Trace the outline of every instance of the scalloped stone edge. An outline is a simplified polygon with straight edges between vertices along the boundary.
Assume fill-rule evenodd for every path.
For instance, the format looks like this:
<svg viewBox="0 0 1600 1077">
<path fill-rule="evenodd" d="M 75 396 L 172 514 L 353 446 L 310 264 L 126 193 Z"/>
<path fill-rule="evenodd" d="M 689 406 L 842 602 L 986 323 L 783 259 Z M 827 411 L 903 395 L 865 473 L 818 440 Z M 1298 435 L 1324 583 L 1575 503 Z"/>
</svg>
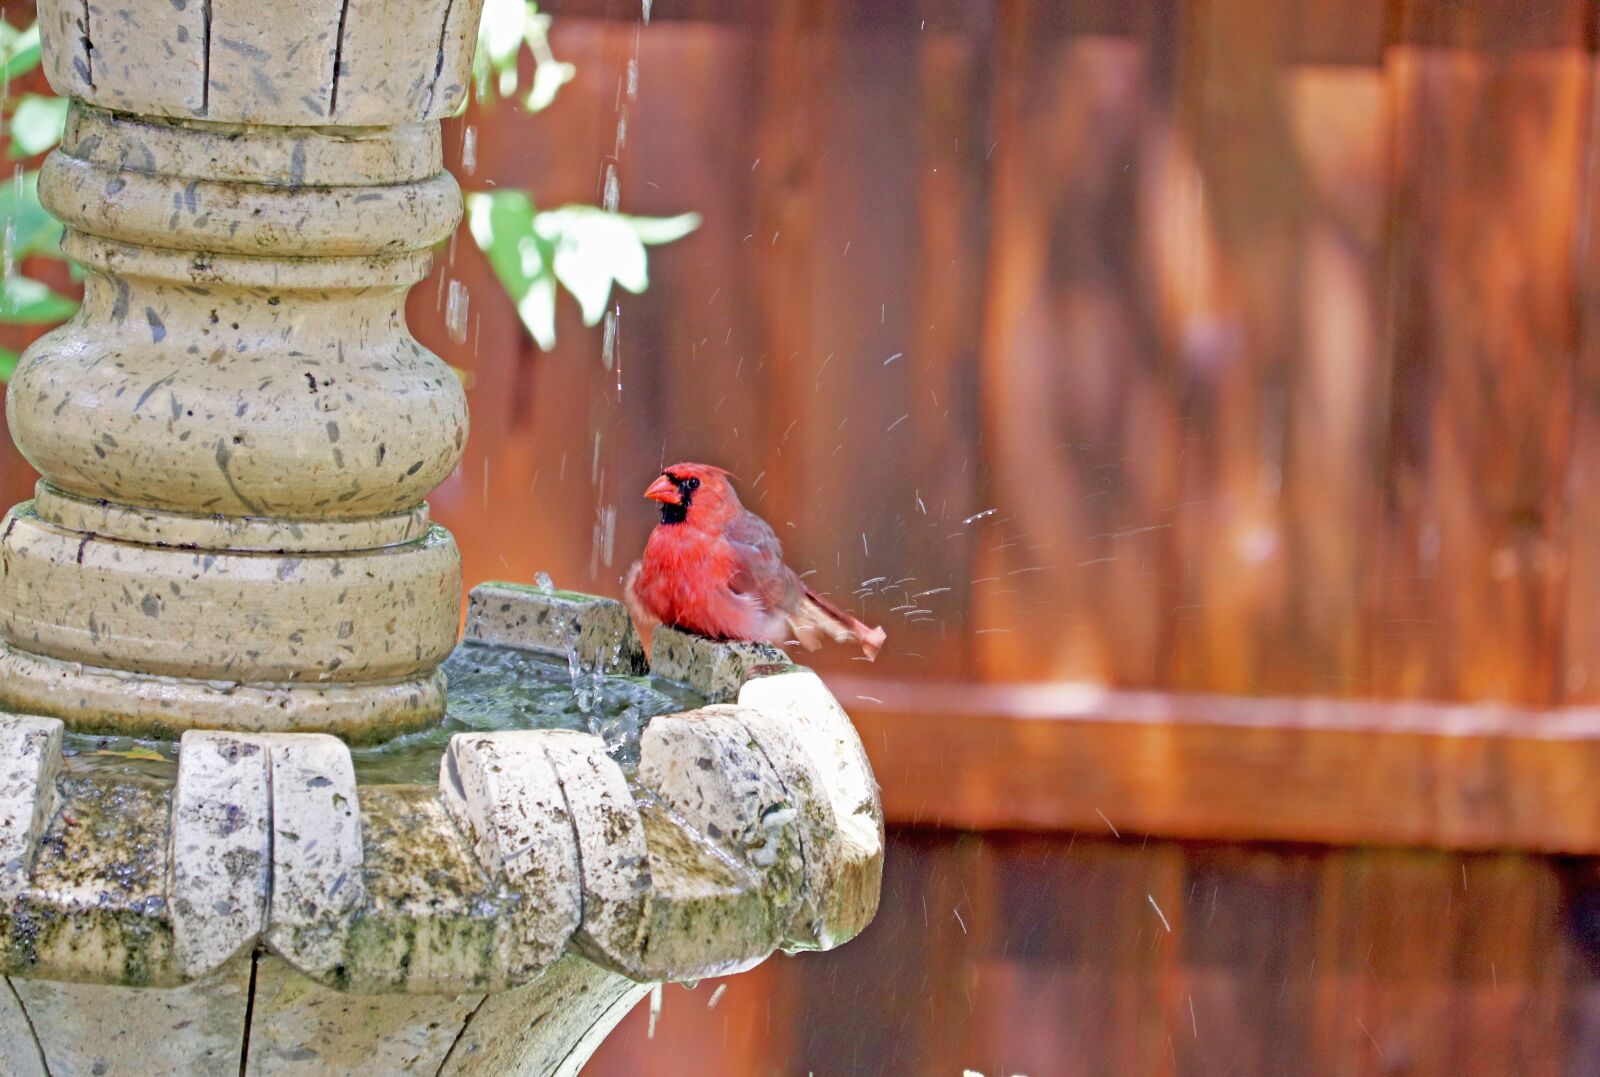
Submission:
<svg viewBox="0 0 1600 1077">
<path fill-rule="evenodd" d="M 510 1000 L 542 997 L 540 984 L 574 979 L 605 993 L 595 1019 L 615 1022 L 647 984 L 731 973 L 757 965 L 777 949 L 827 949 L 857 935 L 877 910 L 884 836 L 876 785 L 849 719 L 815 673 L 757 648 L 671 634 L 665 662 L 699 664 L 701 682 L 738 701 L 655 718 L 642 737 L 639 779 L 631 786 L 598 737 L 558 729 L 465 734 L 451 738 L 434 795 L 418 787 L 356 787 L 348 747 L 328 735 L 191 731 L 183 737 L 178 778 L 169 800 L 134 825 L 165 834 L 167 862 L 161 898 L 128 910 L 34 888 L 30 877 L 41 842 L 67 833 L 73 803 L 60 793 L 62 723 L 55 719 L 0 714 L 0 890 L 34 913 L 28 931 L 56 930 L 57 939 L 31 938 L 27 963 L 10 958 L 0 970 L 20 983 L 101 981 L 110 990 L 186 991 L 250 962 L 276 976 L 309 976 L 301 991 L 398 999 L 384 1014 L 409 1014 L 429 996 L 439 1013 L 510 1014 Z M 573 596 L 497 585 L 472 597 L 515 615 L 494 627 L 498 645 L 540 649 L 541 636 L 516 636 L 510 626 L 549 623 L 551 606 L 569 616 Z M 479 892 L 431 891 L 423 854 L 480 878 Z M 458 1037 L 446 1069 L 467 1071 L 497 1055 L 473 1037 Z M 415 809 L 416 828 L 373 827 L 362 794 L 390 811 Z M 111 896 L 118 849 L 88 850 Z M 134 966 L 125 943 L 130 922 L 152 939 Z M 383 897 L 396 892 L 416 896 L 399 906 Z"/>
</svg>

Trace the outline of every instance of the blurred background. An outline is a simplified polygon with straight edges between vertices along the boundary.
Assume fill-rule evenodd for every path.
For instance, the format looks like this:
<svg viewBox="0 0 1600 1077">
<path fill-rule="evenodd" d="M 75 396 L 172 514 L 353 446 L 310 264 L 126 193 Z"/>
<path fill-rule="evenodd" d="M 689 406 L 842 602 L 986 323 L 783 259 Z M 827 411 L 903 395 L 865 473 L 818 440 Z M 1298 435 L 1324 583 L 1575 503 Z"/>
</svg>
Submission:
<svg viewBox="0 0 1600 1077">
<path fill-rule="evenodd" d="M 656 1019 L 641 1005 L 599 1051 L 590 1074 L 1600 1074 L 1600 459 L 1599 4 L 1583 0 L 643 0 L 548 0 L 548 46 L 568 80 L 539 112 L 482 101 L 445 126 L 448 161 L 470 191 L 528 190 L 541 208 L 591 202 L 654 218 L 699 213 L 698 229 L 650 248 L 648 289 L 611 294 L 598 326 L 562 291 L 545 351 L 465 224 L 409 305 L 414 332 L 467 380 L 474 424 L 463 467 L 431 500 L 462 546 L 469 583 L 550 573 L 558 585 L 613 595 L 655 519 L 641 491 L 664 463 L 693 458 L 726 465 L 811 583 L 890 633 L 874 666 L 836 648 L 814 660 L 858 723 L 883 789 L 891 837 L 880 915 L 864 936 L 832 954 L 780 957 L 739 978 L 665 989 Z M 34 476 L 4 439 L 0 467 L 4 503 L 30 496 Z"/>
</svg>

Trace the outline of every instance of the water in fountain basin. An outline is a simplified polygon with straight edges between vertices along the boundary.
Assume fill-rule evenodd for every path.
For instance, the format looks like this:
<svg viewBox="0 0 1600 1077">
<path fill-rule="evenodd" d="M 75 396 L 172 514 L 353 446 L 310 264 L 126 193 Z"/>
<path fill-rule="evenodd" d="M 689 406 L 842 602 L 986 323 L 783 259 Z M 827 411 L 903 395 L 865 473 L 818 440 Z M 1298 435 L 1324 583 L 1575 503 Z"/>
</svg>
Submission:
<svg viewBox="0 0 1600 1077">
<path fill-rule="evenodd" d="M 575 674 L 566 658 L 464 642 L 445 664 L 449 685 L 447 716 L 437 725 L 381 744 L 351 749 L 359 784 L 435 784 L 440 760 L 451 735 L 465 732 L 528 729 L 569 729 L 601 736 L 610 752 L 630 775 L 637 764 L 641 730 L 653 716 L 695 708 L 705 702 L 683 686 L 655 678 Z M 72 733 L 63 746 L 69 774 L 110 773 L 174 781 L 176 775 L 177 743 Z"/>
<path fill-rule="evenodd" d="M 610 752 L 629 774 L 637 764 L 640 732 L 652 716 L 698 707 L 703 701 L 683 687 L 655 678 L 574 674 L 568 660 L 516 650 L 467 643 L 460 646 L 445 665 L 450 684 L 447 717 L 437 726 L 380 745 L 352 750 L 358 781 L 366 783 L 435 782 L 440 758 L 450 736 L 460 732 L 521 729 L 568 729 L 592 733 L 603 738 Z"/>
</svg>

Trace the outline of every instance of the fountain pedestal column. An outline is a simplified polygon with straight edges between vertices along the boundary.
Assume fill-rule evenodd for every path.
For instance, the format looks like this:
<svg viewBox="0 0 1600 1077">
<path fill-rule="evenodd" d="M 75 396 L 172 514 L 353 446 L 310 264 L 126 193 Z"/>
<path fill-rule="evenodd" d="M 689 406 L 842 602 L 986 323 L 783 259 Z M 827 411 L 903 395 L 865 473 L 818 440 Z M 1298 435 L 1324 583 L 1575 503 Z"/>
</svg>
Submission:
<svg viewBox="0 0 1600 1077">
<path fill-rule="evenodd" d="M 438 120 L 463 99 L 479 4 L 468 0 L 408 4 L 404 26 L 380 0 L 308 0 L 292 5 L 128 0 L 100 5 L 41 0 L 46 70 L 56 90 L 73 98 L 65 139 L 40 176 L 41 201 L 67 225 L 64 248 L 87 272 L 82 312 L 26 352 L 6 399 L 14 440 L 43 477 L 36 500 L 13 509 L 0 544 L 0 705 L 63 717 L 73 727 L 169 734 L 190 727 L 272 730 L 322 729 L 365 740 L 439 717 L 445 702 L 438 667 L 456 640 L 460 598 L 459 558 L 448 532 L 429 526 L 424 496 L 457 466 L 468 428 L 459 378 L 408 334 L 402 304 L 461 215 L 460 191 L 442 165 Z"/>
</svg>

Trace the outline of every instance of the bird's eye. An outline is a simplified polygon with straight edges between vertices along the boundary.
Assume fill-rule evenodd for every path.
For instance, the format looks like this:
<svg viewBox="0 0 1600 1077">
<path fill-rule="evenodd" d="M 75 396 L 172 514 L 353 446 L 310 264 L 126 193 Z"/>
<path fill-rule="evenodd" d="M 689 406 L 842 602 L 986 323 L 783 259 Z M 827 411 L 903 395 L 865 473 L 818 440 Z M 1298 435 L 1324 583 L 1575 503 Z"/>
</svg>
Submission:
<svg viewBox="0 0 1600 1077">
<path fill-rule="evenodd" d="M 701 483 L 699 479 L 695 477 L 691 477 L 686 484 L 686 488 L 691 491 L 696 490 L 700 487 Z"/>
</svg>

